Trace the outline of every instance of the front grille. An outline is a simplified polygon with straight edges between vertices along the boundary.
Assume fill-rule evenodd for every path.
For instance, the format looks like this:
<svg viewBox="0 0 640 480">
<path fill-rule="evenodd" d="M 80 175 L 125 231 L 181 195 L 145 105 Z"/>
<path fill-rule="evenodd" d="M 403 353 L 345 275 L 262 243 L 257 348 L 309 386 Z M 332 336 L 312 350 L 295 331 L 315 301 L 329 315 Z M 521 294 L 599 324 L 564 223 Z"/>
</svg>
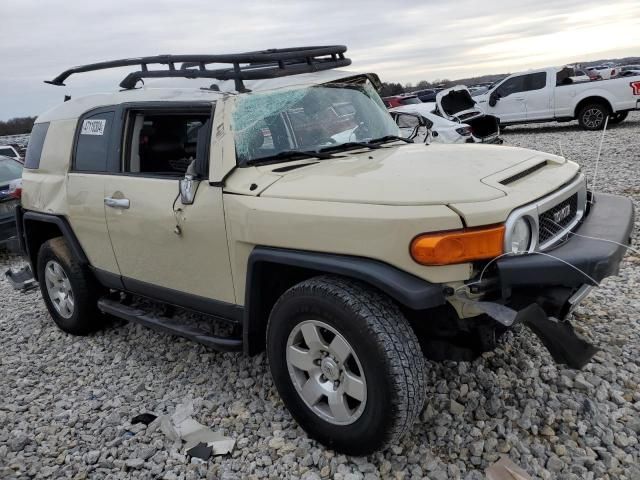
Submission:
<svg viewBox="0 0 640 480">
<path fill-rule="evenodd" d="M 543 245 L 558 236 L 569 225 L 573 222 L 578 212 L 578 192 L 574 194 L 555 206 L 545 211 L 539 215 L 539 244 Z"/>
</svg>

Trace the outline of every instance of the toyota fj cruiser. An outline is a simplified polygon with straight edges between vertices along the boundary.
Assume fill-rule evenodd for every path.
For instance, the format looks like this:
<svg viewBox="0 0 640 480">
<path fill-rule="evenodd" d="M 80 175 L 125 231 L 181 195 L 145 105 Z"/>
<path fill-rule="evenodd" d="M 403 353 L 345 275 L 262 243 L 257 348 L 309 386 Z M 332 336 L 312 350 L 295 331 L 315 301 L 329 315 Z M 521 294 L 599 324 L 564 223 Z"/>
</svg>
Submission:
<svg viewBox="0 0 640 480">
<path fill-rule="evenodd" d="M 22 208 L 16 210 L 19 235 L 52 318 L 63 331 L 83 335 L 100 328 L 110 315 L 182 335 L 219 350 L 244 350 L 248 355 L 266 350 L 275 385 L 293 417 L 316 439 L 349 454 L 365 454 L 396 440 L 409 429 L 423 407 L 427 375 L 424 354 L 436 358 L 465 358 L 494 347 L 498 335 L 521 321 L 539 335 L 556 360 L 578 367 L 588 361 L 594 349 L 574 334 L 568 323 L 560 322 L 593 285 L 616 273 L 632 230 L 633 208 L 629 199 L 588 191 L 579 166 L 558 156 L 511 147 L 412 144 L 402 137 L 377 93 L 378 76 L 335 70 L 349 64 L 344 46 L 299 48 L 232 55 L 191 55 L 146 57 L 75 67 L 49 82 L 60 86 L 70 74 L 123 66 L 141 66 L 122 81 L 122 91 L 69 100 L 38 117 L 29 144 L 23 178 Z M 231 324 L 230 335 L 221 337 L 137 306 L 130 298 L 147 298 Z M 189 88 L 135 88 L 142 79 L 169 77 Z"/>
</svg>

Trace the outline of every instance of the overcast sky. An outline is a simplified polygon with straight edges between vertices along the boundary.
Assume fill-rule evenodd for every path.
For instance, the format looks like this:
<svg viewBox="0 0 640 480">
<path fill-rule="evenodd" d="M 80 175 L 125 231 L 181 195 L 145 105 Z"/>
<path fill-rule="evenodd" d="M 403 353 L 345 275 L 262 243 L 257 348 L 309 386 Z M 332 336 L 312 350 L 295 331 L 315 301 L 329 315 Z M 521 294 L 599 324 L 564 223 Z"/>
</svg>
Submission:
<svg viewBox="0 0 640 480">
<path fill-rule="evenodd" d="M 0 77 L 0 119 L 38 114 L 62 101 L 64 94 L 78 95 L 115 89 L 126 72 L 114 71 L 79 75 L 68 80 L 67 87 L 56 87 L 41 83 L 71 66 L 111 59 L 168 53 L 226 53 L 301 45 L 347 44 L 353 64 L 351 69 L 378 72 L 384 81 L 415 82 L 421 79 L 458 78 L 490 73 L 510 72 L 548 65 L 558 65 L 583 60 L 640 55 L 640 0 L 483 0 L 296 0 L 239 0 L 228 2 L 209 0 L 100 0 L 0 0 L 0 54 L 2 73 Z"/>
</svg>

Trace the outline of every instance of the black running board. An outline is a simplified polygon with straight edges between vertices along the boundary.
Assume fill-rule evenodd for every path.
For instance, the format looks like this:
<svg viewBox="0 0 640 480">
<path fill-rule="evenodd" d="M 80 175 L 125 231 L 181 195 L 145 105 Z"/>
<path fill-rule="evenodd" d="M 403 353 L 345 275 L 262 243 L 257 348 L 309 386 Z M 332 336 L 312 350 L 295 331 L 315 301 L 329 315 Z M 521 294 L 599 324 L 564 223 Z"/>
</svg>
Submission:
<svg viewBox="0 0 640 480">
<path fill-rule="evenodd" d="M 115 300 L 107 298 L 101 298 L 98 302 L 98 307 L 101 312 L 129 321 L 138 323 L 151 328 L 187 338 L 216 350 L 223 351 L 241 351 L 243 346 L 241 338 L 225 337 L 220 337 L 212 335 L 202 330 L 191 326 L 178 324 L 166 318 L 157 316 L 143 310 L 125 305 Z"/>
</svg>

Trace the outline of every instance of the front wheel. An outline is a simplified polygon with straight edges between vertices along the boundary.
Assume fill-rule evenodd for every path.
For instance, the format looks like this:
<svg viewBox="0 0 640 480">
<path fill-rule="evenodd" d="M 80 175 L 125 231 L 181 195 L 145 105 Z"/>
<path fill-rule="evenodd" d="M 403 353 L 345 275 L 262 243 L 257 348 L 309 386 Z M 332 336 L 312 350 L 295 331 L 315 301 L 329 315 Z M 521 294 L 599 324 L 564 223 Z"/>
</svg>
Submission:
<svg viewBox="0 0 640 480">
<path fill-rule="evenodd" d="M 609 115 L 609 111 L 607 107 L 599 103 L 585 105 L 585 106 L 580 109 L 578 116 L 579 125 L 584 129 L 593 131 L 603 129 L 605 122 L 605 118 Z"/>
<path fill-rule="evenodd" d="M 365 455 L 396 441 L 410 428 L 421 411 L 425 398 L 426 363 L 417 339 L 407 320 L 392 301 L 380 293 L 363 284 L 338 277 L 324 276 L 304 281 L 285 292 L 275 305 L 270 315 L 267 332 L 267 350 L 271 372 L 280 395 L 292 415 L 310 436 L 339 451 L 352 455 Z"/>
</svg>

